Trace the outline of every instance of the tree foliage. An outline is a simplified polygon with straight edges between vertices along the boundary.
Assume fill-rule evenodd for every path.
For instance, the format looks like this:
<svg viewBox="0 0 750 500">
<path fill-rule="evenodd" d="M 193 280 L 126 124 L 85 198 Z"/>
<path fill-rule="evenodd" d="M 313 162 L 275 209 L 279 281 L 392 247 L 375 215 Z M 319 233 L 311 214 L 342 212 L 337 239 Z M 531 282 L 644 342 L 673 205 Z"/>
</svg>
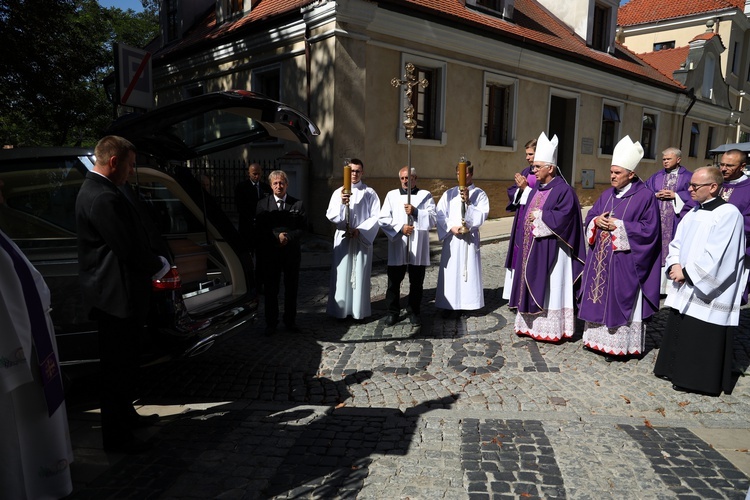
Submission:
<svg viewBox="0 0 750 500">
<path fill-rule="evenodd" d="M 138 47 L 144 46 L 158 33 L 158 20 L 154 0 L 143 0 L 145 11 L 140 13 L 113 8 L 102 8 L 96 0 L 0 0 L 0 69 L 0 145 L 37 146 L 93 145 L 111 120 L 113 109 L 102 84 L 103 78 L 113 70 L 114 59 L 112 49 L 115 41 Z"/>
</svg>

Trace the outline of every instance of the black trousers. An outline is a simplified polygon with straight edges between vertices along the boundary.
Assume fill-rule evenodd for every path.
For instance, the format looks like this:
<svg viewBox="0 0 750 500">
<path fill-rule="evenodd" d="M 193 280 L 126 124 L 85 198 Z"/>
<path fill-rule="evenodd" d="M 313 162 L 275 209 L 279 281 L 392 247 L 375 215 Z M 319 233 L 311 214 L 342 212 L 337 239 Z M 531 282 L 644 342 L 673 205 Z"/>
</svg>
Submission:
<svg viewBox="0 0 750 500">
<path fill-rule="evenodd" d="M 265 315 L 267 326 L 273 327 L 277 325 L 279 317 L 279 307 L 278 296 L 280 289 L 280 284 L 282 273 L 284 281 L 284 308 L 283 319 L 286 326 L 292 326 L 296 324 L 297 301 L 301 257 L 298 253 L 281 251 L 277 257 L 265 256 L 259 260 L 258 264 L 262 267 L 264 275 Z"/>
<path fill-rule="evenodd" d="M 136 387 L 140 362 L 139 355 L 139 344 L 143 326 L 135 318 L 119 318 L 97 310 L 95 316 L 98 323 L 98 331 L 100 358 L 100 389 L 102 434 L 105 442 L 115 443 L 127 440 L 132 437 L 129 423 L 137 414 L 132 404 L 136 397 Z"/>
<path fill-rule="evenodd" d="M 419 315 L 421 310 L 421 304 L 423 293 L 423 284 L 426 270 L 426 266 L 410 265 L 404 266 L 388 266 L 387 269 L 388 282 L 386 294 L 386 303 L 389 314 L 398 314 L 400 311 L 400 290 L 401 284 L 408 270 L 409 280 L 409 285 L 408 306 L 413 314 Z"/>
</svg>

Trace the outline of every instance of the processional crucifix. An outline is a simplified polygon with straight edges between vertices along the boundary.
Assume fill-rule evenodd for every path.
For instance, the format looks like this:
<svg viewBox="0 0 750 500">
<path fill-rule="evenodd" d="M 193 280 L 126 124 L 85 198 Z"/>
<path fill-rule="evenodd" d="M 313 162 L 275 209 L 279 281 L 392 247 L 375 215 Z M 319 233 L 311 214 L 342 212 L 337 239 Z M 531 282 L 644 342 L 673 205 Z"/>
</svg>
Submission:
<svg viewBox="0 0 750 500">
<path fill-rule="evenodd" d="M 429 85 L 426 79 L 420 79 L 414 74 L 415 68 L 413 63 L 407 62 L 405 65 L 405 73 L 403 79 L 395 77 L 391 81 L 391 86 L 398 88 L 404 86 L 406 106 L 404 109 L 405 118 L 403 122 L 405 129 L 405 136 L 407 140 L 407 175 L 408 179 L 407 200 L 407 204 L 411 205 L 412 178 L 411 155 L 411 143 L 417 123 L 414 117 L 415 110 L 412 102 L 413 88 L 417 86 L 425 88 Z M 406 260 L 408 266 L 410 257 L 410 251 L 411 235 L 407 236 Z M 413 225 L 413 215 L 408 215 L 408 225 Z"/>
</svg>

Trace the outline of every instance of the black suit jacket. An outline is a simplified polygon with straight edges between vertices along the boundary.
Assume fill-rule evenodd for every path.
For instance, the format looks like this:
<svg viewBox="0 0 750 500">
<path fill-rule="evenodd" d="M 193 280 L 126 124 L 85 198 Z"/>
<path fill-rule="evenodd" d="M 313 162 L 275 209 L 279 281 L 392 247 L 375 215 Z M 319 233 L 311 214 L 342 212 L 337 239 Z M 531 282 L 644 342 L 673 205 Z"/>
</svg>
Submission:
<svg viewBox="0 0 750 500">
<path fill-rule="evenodd" d="M 287 194 L 284 210 L 279 210 L 274 196 L 268 196 L 260 200 L 257 205 L 256 216 L 256 223 L 258 243 L 258 253 L 267 258 L 300 257 L 301 238 L 307 226 L 306 212 L 302 201 Z M 287 232 L 290 242 L 282 248 L 279 242 L 278 235 L 283 232 Z"/>
<path fill-rule="evenodd" d="M 85 302 L 91 311 L 97 309 L 117 317 L 142 319 L 147 316 L 151 292 L 151 276 L 162 268 L 161 260 L 151 249 L 148 235 L 140 220 L 135 208 L 112 182 L 96 173 L 88 172 L 76 199 L 76 216 L 79 264 L 79 277 Z"/>
<path fill-rule="evenodd" d="M 235 189 L 235 203 L 238 211 L 239 219 L 238 229 L 244 240 L 251 250 L 255 248 L 254 226 L 255 214 L 258 202 L 262 199 L 272 194 L 272 189 L 267 183 L 259 182 L 260 192 L 260 198 L 251 180 L 246 180 L 239 183 Z"/>
</svg>

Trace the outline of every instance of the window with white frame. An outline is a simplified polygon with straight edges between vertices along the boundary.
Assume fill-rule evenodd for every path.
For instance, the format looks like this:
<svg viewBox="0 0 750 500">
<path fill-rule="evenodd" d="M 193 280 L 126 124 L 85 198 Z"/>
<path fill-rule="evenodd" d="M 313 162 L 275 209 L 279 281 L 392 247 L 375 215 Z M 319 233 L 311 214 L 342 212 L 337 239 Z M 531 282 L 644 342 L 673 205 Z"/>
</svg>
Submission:
<svg viewBox="0 0 750 500">
<path fill-rule="evenodd" d="M 644 151 L 644 158 L 650 159 L 654 159 L 656 154 L 657 123 L 657 114 L 650 112 L 644 112 L 642 119 L 641 145 Z"/>
<path fill-rule="evenodd" d="M 690 140 L 689 149 L 689 157 L 697 157 L 698 155 L 697 151 L 698 151 L 699 138 L 700 134 L 700 126 L 696 123 L 692 123 L 691 128 Z"/>
<path fill-rule="evenodd" d="M 478 10 L 490 14 L 498 14 L 502 17 L 508 19 L 512 19 L 514 4 L 514 0 L 466 0 L 466 5 L 475 7 Z"/>
<path fill-rule="evenodd" d="M 605 102 L 603 105 L 600 141 L 600 148 L 601 154 L 608 155 L 612 154 L 620 132 L 622 110 L 622 106 L 618 104 Z"/>
<path fill-rule="evenodd" d="M 251 87 L 253 91 L 263 94 L 273 100 L 281 101 L 281 67 L 280 63 L 252 70 Z"/>
<path fill-rule="evenodd" d="M 517 80 L 495 74 L 485 73 L 484 80 L 483 119 L 483 132 L 481 140 L 481 146 L 513 147 L 515 134 L 515 106 L 517 94 Z"/>
<path fill-rule="evenodd" d="M 412 137 L 417 140 L 438 141 L 442 144 L 446 141 L 445 132 L 445 94 L 447 67 L 447 63 L 417 56 L 402 54 L 402 69 L 410 61 L 415 67 L 414 76 L 419 80 L 427 80 L 427 86 L 416 85 L 412 89 L 411 104 L 414 108 L 414 118 L 417 123 Z M 405 140 L 405 130 L 403 126 L 403 111 L 406 107 L 406 102 L 405 92 L 401 91 L 402 96 L 399 117 L 399 132 L 400 140 Z"/>
<path fill-rule="evenodd" d="M 675 47 L 675 42 L 673 39 L 672 41 L 658 42 L 653 44 L 653 51 L 658 51 L 668 49 L 674 49 Z"/>
</svg>

